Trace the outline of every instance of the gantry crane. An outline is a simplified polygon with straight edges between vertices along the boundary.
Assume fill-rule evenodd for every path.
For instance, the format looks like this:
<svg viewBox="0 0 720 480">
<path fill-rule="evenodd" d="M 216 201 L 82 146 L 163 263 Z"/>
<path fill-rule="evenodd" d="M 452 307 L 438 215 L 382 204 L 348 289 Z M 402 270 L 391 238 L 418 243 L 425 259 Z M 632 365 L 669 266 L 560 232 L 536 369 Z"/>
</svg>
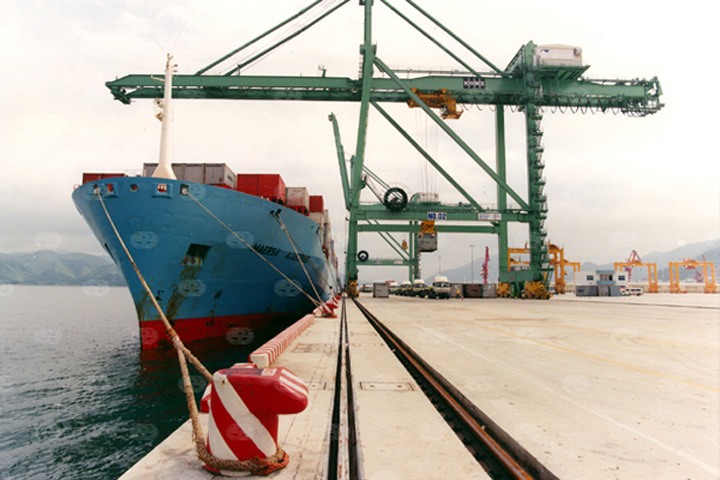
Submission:
<svg viewBox="0 0 720 480">
<path fill-rule="evenodd" d="M 648 270 L 648 278 L 649 284 L 648 293 L 658 293 L 659 289 L 657 277 L 657 267 L 656 263 L 644 263 L 634 249 L 632 251 L 627 260 L 623 262 L 614 262 L 614 268 L 616 271 L 625 270 L 628 274 L 628 278 L 630 278 L 633 268 L 638 267 L 647 266 Z"/>
<path fill-rule="evenodd" d="M 523 45 L 504 70 L 496 66 L 412 0 L 398 1 L 456 41 L 474 57 L 472 64 L 462 59 L 388 0 L 371 1 L 359 0 L 364 24 L 362 43 L 360 47 L 361 66 L 358 78 L 321 76 L 255 76 L 242 74 L 243 68 L 310 28 L 351 2 L 315 0 L 298 13 L 193 74 L 174 76 L 172 96 L 179 99 L 292 100 L 359 103 L 359 121 L 354 154 L 349 160 L 349 173 L 335 116 L 331 114 L 348 217 L 348 234 L 345 267 L 346 285 L 356 285 L 358 274 L 358 235 L 362 232 L 404 232 L 417 239 L 422 221 L 437 220 L 436 233 L 485 233 L 498 235 L 500 282 L 544 299 L 551 265 L 546 245 L 545 221 L 548 211 L 545 183 L 541 120 L 545 109 L 573 112 L 611 112 L 634 116 L 651 115 L 661 109 L 659 80 L 593 80 L 583 76 L 589 67 L 582 64 L 580 49 L 572 47 L 539 46 L 531 42 Z M 372 106 L 464 197 L 464 202 L 448 205 L 386 201 L 368 205 L 360 203 L 360 192 L 366 186 L 363 180 L 368 114 Z M 497 185 L 497 206 L 481 205 L 472 193 L 456 180 L 395 121 L 381 104 L 404 103 L 421 108 Z M 385 13 L 392 12 L 445 52 L 461 67 L 452 74 L 432 71 L 428 74 L 394 71 L 384 62 L 373 38 L 373 18 L 376 7 L 386 7 Z M 458 105 L 493 105 L 495 109 L 496 138 L 494 167 L 474 151 L 446 122 L 460 116 Z M 505 113 L 506 106 L 525 114 L 527 194 L 522 196 L 506 179 Z M 134 99 L 162 97 L 163 75 L 127 75 L 106 84 L 115 98 L 127 105 Z M 526 224 L 528 229 L 530 257 L 528 270 L 508 272 L 508 226 L 510 222 Z M 280 30 L 291 22 L 305 22 L 267 48 L 239 63 L 222 75 L 209 74 L 212 69 Z M 368 264 L 412 265 L 418 262 L 419 250 L 414 246 L 406 259 L 376 262 L 371 260 Z M 441 115 L 434 113 L 432 107 L 441 108 Z"/>
<path fill-rule="evenodd" d="M 705 288 L 704 293 L 717 293 L 717 287 L 715 282 L 714 265 L 712 262 L 699 262 L 692 259 L 685 259 L 680 262 L 669 262 L 670 278 L 670 293 L 687 293 L 680 290 L 679 279 L 679 267 L 682 266 L 686 269 L 701 269 L 704 277 Z"/>
<path fill-rule="evenodd" d="M 566 286 L 565 277 L 567 273 L 566 267 L 572 267 L 574 273 L 580 270 L 580 262 L 570 262 L 564 258 L 564 249 L 552 243 L 547 243 L 547 250 L 550 256 L 550 265 L 552 266 L 554 274 L 554 284 L 555 292 L 563 295 L 566 291 Z M 514 265 L 526 266 L 530 265 L 529 260 L 524 260 L 520 257 L 516 258 L 510 256 L 514 254 L 525 255 L 530 255 L 530 250 L 527 246 L 523 248 L 508 248 L 509 268 Z M 543 295 L 543 292 L 533 292 L 529 291 L 521 292 L 513 289 L 506 285 L 503 285 L 498 288 L 498 295 L 504 297 L 510 297 L 519 295 L 523 295 L 527 298 L 534 298 L 530 296 L 534 293 L 537 295 Z"/>
</svg>

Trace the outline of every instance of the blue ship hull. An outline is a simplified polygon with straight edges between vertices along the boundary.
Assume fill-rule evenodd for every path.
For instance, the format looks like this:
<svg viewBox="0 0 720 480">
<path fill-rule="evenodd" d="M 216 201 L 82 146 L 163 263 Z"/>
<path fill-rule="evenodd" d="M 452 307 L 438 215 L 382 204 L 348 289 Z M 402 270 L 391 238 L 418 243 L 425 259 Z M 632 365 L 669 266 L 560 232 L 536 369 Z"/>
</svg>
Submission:
<svg viewBox="0 0 720 480">
<path fill-rule="evenodd" d="M 225 188 L 191 182 L 144 177 L 114 177 L 87 183 L 77 188 L 72 195 L 73 201 L 99 241 L 122 271 L 136 306 L 144 350 L 168 344 L 165 330 L 155 309 L 114 232 L 98 197 L 101 194 L 110 217 L 157 300 L 183 341 L 225 336 L 231 341 L 242 342 L 254 332 L 290 315 L 298 318 L 316 308 L 312 299 L 325 302 L 334 292 L 336 277 L 334 259 L 323 252 L 321 227 L 310 218 L 273 202 Z M 283 223 L 293 243 L 282 228 Z"/>
</svg>

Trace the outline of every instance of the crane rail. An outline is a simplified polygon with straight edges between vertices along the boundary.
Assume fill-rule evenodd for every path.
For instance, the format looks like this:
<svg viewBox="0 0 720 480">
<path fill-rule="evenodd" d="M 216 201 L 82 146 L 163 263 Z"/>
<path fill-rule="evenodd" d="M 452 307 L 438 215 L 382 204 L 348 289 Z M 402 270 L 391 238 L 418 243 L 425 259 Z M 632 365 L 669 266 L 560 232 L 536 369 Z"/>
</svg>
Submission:
<svg viewBox="0 0 720 480">
<path fill-rule="evenodd" d="M 418 383 L 423 391 L 463 442 L 474 457 L 483 467 L 491 478 L 496 479 L 550 480 L 558 478 L 553 474 L 486 417 L 446 379 L 426 362 L 401 339 L 381 322 L 355 298 L 355 304 L 401 362 Z"/>
</svg>

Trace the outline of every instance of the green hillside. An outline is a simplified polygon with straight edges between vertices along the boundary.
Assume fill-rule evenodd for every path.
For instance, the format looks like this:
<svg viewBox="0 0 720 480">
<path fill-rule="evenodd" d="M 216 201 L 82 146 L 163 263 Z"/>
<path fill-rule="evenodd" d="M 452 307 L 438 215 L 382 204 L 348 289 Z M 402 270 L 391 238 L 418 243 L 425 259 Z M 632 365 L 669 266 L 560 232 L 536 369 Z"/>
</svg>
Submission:
<svg viewBox="0 0 720 480">
<path fill-rule="evenodd" d="M 76 253 L 63 253 L 51 251 L 39 251 L 35 252 L 0 254 L 0 284 L 49 285 L 68 285 L 105 284 L 111 286 L 124 286 L 125 282 L 119 270 L 107 257 Z"/>
</svg>

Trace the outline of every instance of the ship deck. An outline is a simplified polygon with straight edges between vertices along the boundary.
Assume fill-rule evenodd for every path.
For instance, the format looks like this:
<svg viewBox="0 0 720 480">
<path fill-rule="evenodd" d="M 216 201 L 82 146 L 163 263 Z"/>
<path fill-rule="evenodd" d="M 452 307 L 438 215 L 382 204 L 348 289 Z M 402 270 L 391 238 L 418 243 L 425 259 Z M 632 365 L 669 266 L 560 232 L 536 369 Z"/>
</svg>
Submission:
<svg viewBox="0 0 720 480">
<path fill-rule="evenodd" d="M 432 300 L 406 297 L 377 298 L 361 295 L 359 302 L 427 362 L 525 452 L 527 459 L 543 467 L 544 478 L 630 479 L 634 478 L 707 479 L 720 477 L 720 295 L 681 295 L 657 294 L 638 297 L 585 298 L 563 295 L 544 302 L 503 299 Z M 311 479 L 338 478 L 396 479 L 491 478 L 464 445 L 354 303 L 346 299 L 347 343 L 351 369 L 351 408 L 357 446 L 348 478 L 335 474 L 336 464 L 329 461 L 331 441 L 347 442 L 346 429 L 332 424 L 340 334 L 340 319 L 318 318 L 272 366 L 285 366 L 304 379 L 310 389 L 310 405 L 299 415 L 280 417 L 279 443 L 292 456 L 288 467 L 271 475 L 276 478 Z M 195 457 L 187 422 L 126 473 L 121 479 L 212 478 Z"/>
</svg>

